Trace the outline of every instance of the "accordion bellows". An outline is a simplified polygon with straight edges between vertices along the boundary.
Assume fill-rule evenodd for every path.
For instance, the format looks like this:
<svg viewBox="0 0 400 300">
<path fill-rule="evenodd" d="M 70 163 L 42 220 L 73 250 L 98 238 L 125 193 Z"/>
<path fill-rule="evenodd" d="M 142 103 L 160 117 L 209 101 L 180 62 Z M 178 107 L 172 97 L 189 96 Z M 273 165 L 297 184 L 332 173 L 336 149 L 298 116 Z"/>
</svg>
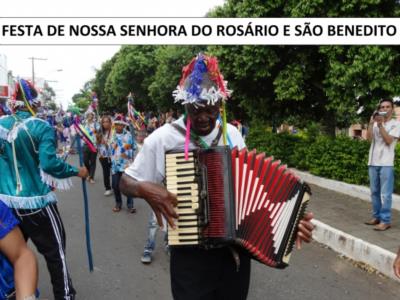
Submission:
<svg viewBox="0 0 400 300">
<path fill-rule="evenodd" d="M 239 150 L 226 147 L 216 147 L 208 149 L 199 149 L 189 152 L 189 159 L 185 160 L 183 152 L 173 151 L 166 153 L 166 186 L 169 191 L 176 194 L 178 199 L 176 229 L 168 228 L 168 241 L 170 246 L 198 246 L 206 248 L 218 247 L 233 244 L 239 245 L 246 249 L 253 258 L 271 267 L 282 268 L 287 267 L 295 241 L 298 224 L 304 214 L 311 193 L 308 185 L 302 182 L 299 177 L 278 161 L 274 161 L 272 157 L 266 157 L 264 153 L 257 154 L 255 150 L 251 151 L 245 149 Z"/>
</svg>

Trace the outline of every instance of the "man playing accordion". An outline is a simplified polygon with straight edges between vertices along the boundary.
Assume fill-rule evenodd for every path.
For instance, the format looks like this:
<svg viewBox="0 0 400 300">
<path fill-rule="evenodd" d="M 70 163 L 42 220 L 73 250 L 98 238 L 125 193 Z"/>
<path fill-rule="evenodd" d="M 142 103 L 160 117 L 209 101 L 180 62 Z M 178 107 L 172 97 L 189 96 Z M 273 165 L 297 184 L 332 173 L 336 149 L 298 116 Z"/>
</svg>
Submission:
<svg viewBox="0 0 400 300">
<path fill-rule="evenodd" d="M 177 196 L 166 189 L 162 184 L 165 178 L 165 153 L 179 149 L 185 152 L 186 158 L 189 149 L 214 147 L 229 143 L 230 147 L 241 149 L 246 147 L 242 136 L 234 126 L 226 123 L 226 116 L 220 116 L 220 109 L 224 107 L 224 101 L 229 97 L 230 93 L 218 67 L 217 58 L 200 54 L 183 69 L 183 76 L 177 88 L 173 94 L 176 102 L 180 102 L 185 105 L 186 114 L 172 123 L 167 124 L 156 130 L 145 140 L 143 147 L 132 165 L 126 169 L 120 187 L 124 194 L 131 196 L 145 199 L 155 212 L 159 225 L 163 227 L 162 216 L 166 219 L 170 226 L 174 227 L 174 219 L 178 217 L 174 209 L 177 204 Z M 248 291 L 250 278 L 250 257 L 241 248 L 232 245 L 208 249 L 201 247 L 171 247 L 171 255 L 170 268 L 172 292 L 174 299 L 246 299 Z M 308 212 L 299 223 L 297 238 L 298 246 L 302 241 L 310 243 L 313 227 L 311 223 L 312 214 Z"/>
</svg>

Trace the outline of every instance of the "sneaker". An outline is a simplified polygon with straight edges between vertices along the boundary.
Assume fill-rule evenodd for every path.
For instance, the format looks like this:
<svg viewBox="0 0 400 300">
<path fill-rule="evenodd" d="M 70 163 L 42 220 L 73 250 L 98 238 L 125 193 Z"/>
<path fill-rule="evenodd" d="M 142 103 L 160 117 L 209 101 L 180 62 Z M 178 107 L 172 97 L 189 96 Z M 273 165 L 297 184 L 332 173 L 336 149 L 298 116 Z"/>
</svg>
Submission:
<svg viewBox="0 0 400 300">
<path fill-rule="evenodd" d="M 141 262 L 144 264 L 150 264 L 152 261 L 152 256 L 150 252 L 146 251 L 145 251 L 142 256 L 141 258 Z"/>
<path fill-rule="evenodd" d="M 133 214 L 136 213 L 136 208 L 128 208 L 128 211 Z"/>
<path fill-rule="evenodd" d="M 95 183 L 94 179 L 90 178 L 89 181 L 90 184 L 94 184 Z"/>
<path fill-rule="evenodd" d="M 109 196 L 113 194 L 112 190 L 106 190 L 104 194 L 105 196 Z"/>
</svg>

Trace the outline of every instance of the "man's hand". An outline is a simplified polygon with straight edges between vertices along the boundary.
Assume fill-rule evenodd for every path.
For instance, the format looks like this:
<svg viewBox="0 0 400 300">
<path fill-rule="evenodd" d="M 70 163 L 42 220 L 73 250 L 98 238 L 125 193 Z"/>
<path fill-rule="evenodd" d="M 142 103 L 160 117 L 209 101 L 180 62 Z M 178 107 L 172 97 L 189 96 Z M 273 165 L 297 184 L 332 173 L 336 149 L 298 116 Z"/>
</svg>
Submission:
<svg viewBox="0 0 400 300">
<path fill-rule="evenodd" d="M 177 205 L 177 199 L 176 195 L 169 192 L 164 186 L 150 182 L 139 182 L 140 187 L 139 188 L 143 197 L 149 204 L 152 208 L 156 216 L 159 226 L 163 227 L 162 214 L 170 225 L 170 226 L 175 227 L 174 222 L 174 218 L 178 217 L 173 207 Z"/>
<path fill-rule="evenodd" d="M 303 241 L 307 243 L 311 242 L 312 238 L 312 232 L 314 228 L 314 226 L 311 222 L 311 221 L 313 217 L 313 213 L 309 212 L 310 213 L 307 213 L 299 223 L 298 227 L 298 231 L 296 240 L 296 244 L 298 249 L 301 249 L 301 245 Z"/>
<path fill-rule="evenodd" d="M 85 178 L 88 177 L 89 173 L 86 167 L 80 167 L 77 176 L 81 178 Z"/>
<path fill-rule="evenodd" d="M 394 261 L 393 267 L 394 271 L 394 273 L 399 279 L 400 277 L 400 248 L 398 252 L 398 253 Z"/>
</svg>

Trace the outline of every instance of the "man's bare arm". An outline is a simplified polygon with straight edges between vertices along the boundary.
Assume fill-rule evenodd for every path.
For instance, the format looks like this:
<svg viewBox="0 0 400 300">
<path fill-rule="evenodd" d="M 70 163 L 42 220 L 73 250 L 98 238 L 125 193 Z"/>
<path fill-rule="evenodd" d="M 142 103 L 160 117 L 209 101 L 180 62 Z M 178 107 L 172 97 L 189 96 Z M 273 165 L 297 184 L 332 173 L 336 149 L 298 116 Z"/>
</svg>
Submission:
<svg viewBox="0 0 400 300">
<path fill-rule="evenodd" d="M 164 186 L 152 182 L 144 181 L 138 181 L 124 173 L 120 182 L 120 188 L 121 192 L 127 196 L 142 198 L 146 200 L 153 210 L 157 218 L 157 221 L 160 226 L 163 226 L 162 215 L 163 215 L 169 224 L 174 227 L 174 218 L 178 217 L 174 209 L 177 204 L 177 200 L 176 195 L 170 193 Z"/>
</svg>

